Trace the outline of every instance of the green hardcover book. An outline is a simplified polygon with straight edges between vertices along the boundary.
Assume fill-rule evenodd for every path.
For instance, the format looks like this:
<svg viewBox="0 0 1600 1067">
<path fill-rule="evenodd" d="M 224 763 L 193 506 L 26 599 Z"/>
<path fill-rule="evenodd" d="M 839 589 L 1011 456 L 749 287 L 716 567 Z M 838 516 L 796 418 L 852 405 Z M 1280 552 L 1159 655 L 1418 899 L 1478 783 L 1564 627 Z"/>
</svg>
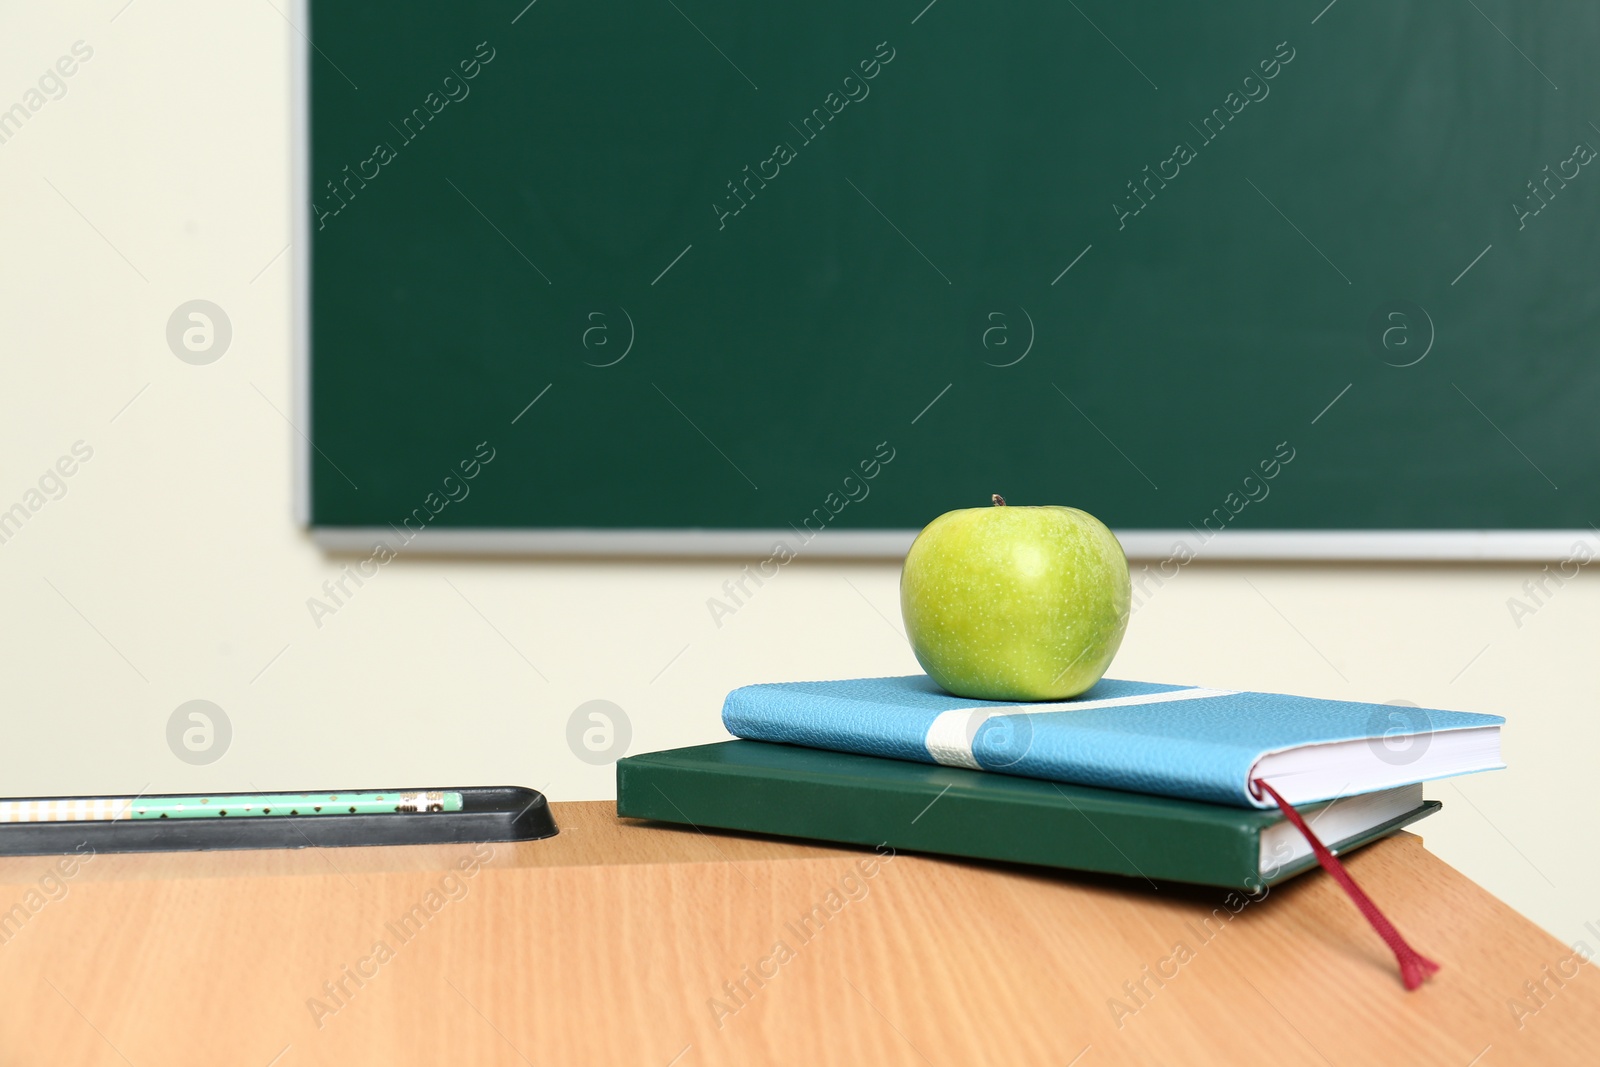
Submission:
<svg viewBox="0 0 1600 1067">
<path fill-rule="evenodd" d="M 1012 862 L 1259 891 L 1316 865 L 1307 841 L 1277 812 L 1224 806 L 897 760 L 742 740 L 625 757 L 617 764 L 619 816 L 869 846 L 886 844 L 898 850 Z M 1441 808 L 1439 802 L 1425 801 L 1419 784 L 1346 797 L 1301 809 L 1320 839 L 1339 855 L 1380 838 Z"/>
</svg>

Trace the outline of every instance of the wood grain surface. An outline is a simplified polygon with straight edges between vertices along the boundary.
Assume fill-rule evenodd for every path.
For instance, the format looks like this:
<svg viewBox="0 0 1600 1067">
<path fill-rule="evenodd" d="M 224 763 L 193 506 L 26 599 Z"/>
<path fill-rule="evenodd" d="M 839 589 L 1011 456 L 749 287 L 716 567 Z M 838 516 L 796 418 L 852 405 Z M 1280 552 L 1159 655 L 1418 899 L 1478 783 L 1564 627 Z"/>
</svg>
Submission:
<svg viewBox="0 0 1600 1067">
<path fill-rule="evenodd" d="M 1405 993 L 1386 949 L 1328 877 L 1310 873 L 1249 904 L 1216 891 L 795 843 L 617 820 L 609 803 L 554 804 L 560 836 L 528 844 L 87 857 L 68 863 L 44 856 L 0 860 L 0 1064 L 148 1065 L 549 1064 L 1059 1064 L 1439 1064 L 1453 1067 L 1600 1062 L 1600 979 L 1569 950 L 1402 834 L 1353 855 L 1349 867 L 1412 942 L 1444 967 L 1420 992 Z"/>
</svg>

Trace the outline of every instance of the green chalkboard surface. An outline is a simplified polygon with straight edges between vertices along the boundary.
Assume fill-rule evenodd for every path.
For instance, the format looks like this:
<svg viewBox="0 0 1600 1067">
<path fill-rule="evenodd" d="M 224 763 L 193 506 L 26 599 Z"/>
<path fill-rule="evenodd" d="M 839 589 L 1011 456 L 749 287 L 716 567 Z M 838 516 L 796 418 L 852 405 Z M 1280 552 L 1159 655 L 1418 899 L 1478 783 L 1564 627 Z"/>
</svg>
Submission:
<svg viewBox="0 0 1600 1067">
<path fill-rule="evenodd" d="M 310 522 L 316 529 L 663 530 L 906 530 L 1000 492 L 1014 503 L 1073 503 L 1123 531 L 1203 529 L 1309 531 L 1585 529 L 1600 519 L 1599 366 L 1600 80 L 1600 7 L 1548 2 L 1458 4 L 1235 0 L 1216 4 L 895 2 L 342 0 L 309 8 Z"/>
</svg>

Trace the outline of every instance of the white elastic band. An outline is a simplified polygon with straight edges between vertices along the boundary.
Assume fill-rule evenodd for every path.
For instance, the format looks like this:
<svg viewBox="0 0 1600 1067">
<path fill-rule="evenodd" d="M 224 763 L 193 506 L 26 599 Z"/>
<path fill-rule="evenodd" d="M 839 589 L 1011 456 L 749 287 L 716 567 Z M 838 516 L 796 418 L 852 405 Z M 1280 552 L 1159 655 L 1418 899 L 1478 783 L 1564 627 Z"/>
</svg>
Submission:
<svg viewBox="0 0 1600 1067">
<path fill-rule="evenodd" d="M 972 769 L 982 769 L 975 758 L 971 744 L 984 721 L 996 716 L 1029 715 L 1055 712 L 1092 710 L 1102 708 L 1144 705 L 1235 695 L 1237 691 L 1190 688 L 1122 697 L 1070 702 L 1029 704 L 999 707 L 985 706 L 953 709 L 940 713 L 927 731 L 925 745 L 931 757 L 939 764 Z"/>
</svg>

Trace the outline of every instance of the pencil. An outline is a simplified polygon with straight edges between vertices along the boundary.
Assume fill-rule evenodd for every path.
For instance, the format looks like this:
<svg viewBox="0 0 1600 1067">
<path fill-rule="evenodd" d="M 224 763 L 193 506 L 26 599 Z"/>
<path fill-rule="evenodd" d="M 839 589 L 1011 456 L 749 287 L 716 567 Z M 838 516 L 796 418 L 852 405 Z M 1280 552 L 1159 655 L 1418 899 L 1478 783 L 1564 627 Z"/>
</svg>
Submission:
<svg viewBox="0 0 1600 1067">
<path fill-rule="evenodd" d="M 306 794 L 272 793 L 248 795 L 53 798 L 0 800 L 0 824 L 29 822 L 121 821 L 127 820 L 358 814 L 456 812 L 462 811 L 462 794 L 454 791 L 414 790 L 382 793 L 324 793 Z"/>
</svg>

